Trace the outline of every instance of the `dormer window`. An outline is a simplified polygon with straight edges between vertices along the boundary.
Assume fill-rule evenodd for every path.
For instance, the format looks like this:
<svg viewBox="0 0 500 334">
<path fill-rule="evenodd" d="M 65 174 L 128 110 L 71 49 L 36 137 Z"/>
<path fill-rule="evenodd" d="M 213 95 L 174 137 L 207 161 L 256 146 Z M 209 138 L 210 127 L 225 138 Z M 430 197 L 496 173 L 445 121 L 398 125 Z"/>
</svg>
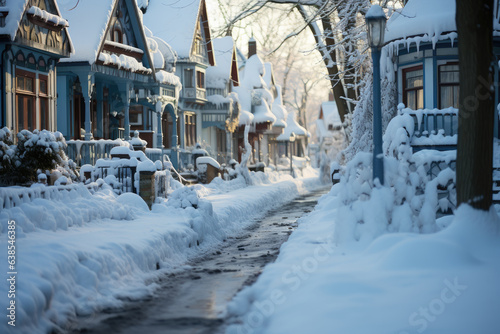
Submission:
<svg viewBox="0 0 500 334">
<path fill-rule="evenodd" d="M 119 21 L 116 21 L 112 28 L 111 33 L 111 37 L 110 35 L 111 41 L 119 43 L 123 43 L 123 30 L 121 25 Z"/>
</svg>

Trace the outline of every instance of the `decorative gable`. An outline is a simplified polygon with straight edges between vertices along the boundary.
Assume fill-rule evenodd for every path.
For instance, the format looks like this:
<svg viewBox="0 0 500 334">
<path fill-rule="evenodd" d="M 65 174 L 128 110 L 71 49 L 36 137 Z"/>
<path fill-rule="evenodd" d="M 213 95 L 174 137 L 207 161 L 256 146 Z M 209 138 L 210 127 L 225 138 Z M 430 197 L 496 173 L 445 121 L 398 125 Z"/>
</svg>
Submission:
<svg viewBox="0 0 500 334">
<path fill-rule="evenodd" d="M 68 22 L 60 16 L 54 0 L 28 0 L 22 17 L 20 21 L 16 35 L 16 40 L 21 43 L 36 47 L 47 51 L 65 56 L 69 56 L 72 50 L 71 42 L 67 30 Z"/>
<path fill-rule="evenodd" d="M 213 48 L 211 41 L 210 28 L 208 23 L 208 19 L 206 7 L 204 0 L 202 0 L 200 5 L 195 31 L 193 42 L 193 46 L 191 50 L 191 55 L 203 57 L 204 61 L 213 66 L 215 65 L 215 61 L 214 57 Z"/>
<path fill-rule="evenodd" d="M 133 0 L 118 0 L 113 10 L 107 26 L 106 34 L 102 43 L 101 50 L 97 60 L 105 64 L 113 64 L 119 67 L 136 72 L 152 72 L 150 56 L 147 47 L 146 39 L 143 28 L 138 16 L 137 9 Z"/>
</svg>

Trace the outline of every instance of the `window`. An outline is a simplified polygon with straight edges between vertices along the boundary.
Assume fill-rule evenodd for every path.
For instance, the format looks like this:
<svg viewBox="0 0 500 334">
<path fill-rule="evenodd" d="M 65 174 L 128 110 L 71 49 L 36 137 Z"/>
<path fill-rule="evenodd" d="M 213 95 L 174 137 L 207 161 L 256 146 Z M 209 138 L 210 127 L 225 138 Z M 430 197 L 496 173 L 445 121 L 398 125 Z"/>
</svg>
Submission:
<svg viewBox="0 0 500 334">
<path fill-rule="evenodd" d="M 123 43 L 123 30 L 121 25 L 119 21 L 116 21 L 112 28 L 111 27 L 111 32 L 110 37 L 111 41 L 119 43 Z"/>
<path fill-rule="evenodd" d="M 196 116 L 193 114 L 185 114 L 185 131 L 186 141 L 185 145 L 186 147 L 193 146 L 195 146 L 194 145 L 196 141 Z"/>
<path fill-rule="evenodd" d="M 458 108 L 459 100 L 459 68 L 458 63 L 449 63 L 439 66 L 439 108 L 442 109 L 450 107 Z"/>
<path fill-rule="evenodd" d="M 48 104 L 49 106 L 48 99 L 48 76 L 39 75 L 39 95 L 40 117 L 40 125 L 42 129 L 49 129 L 49 111 Z"/>
<path fill-rule="evenodd" d="M 35 101 L 36 98 L 35 93 L 35 84 L 36 74 L 31 72 L 16 69 L 16 118 L 17 132 L 26 129 L 32 131 L 36 128 Z"/>
<path fill-rule="evenodd" d="M 423 88 L 423 66 L 415 66 L 417 67 L 408 68 L 403 70 L 403 103 L 409 108 L 415 110 L 419 109 L 423 109 L 424 105 Z"/>
<path fill-rule="evenodd" d="M 197 71 L 197 87 L 200 88 L 205 88 L 205 73 L 201 72 L 202 71 Z"/>
<path fill-rule="evenodd" d="M 193 70 L 191 69 L 185 69 L 184 72 L 184 84 L 186 88 L 192 88 L 194 87 L 193 82 Z"/>
</svg>

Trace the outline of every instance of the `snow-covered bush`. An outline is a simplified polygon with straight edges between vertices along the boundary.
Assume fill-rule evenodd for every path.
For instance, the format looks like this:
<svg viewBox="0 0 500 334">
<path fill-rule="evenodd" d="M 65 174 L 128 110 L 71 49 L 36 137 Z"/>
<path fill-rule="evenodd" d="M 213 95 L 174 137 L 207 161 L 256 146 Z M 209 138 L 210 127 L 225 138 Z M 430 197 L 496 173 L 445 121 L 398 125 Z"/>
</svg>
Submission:
<svg viewBox="0 0 500 334">
<path fill-rule="evenodd" d="M 372 153 L 359 152 L 348 162 L 343 172 L 340 183 L 334 185 L 331 192 L 336 196 L 335 205 L 338 209 L 339 216 L 336 225 L 335 236 L 338 242 L 352 240 L 371 240 L 386 232 L 405 232 L 428 233 L 439 231 L 445 226 L 436 225 L 436 214 L 437 210 L 445 211 L 453 207 L 455 200 L 454 182 L 455 174 L 447 165 L 456 157 L 454 152 L 439 152 L 431 150 L 423 150 L 413 155 L 409 140 L 413 132 L 414 120 L 408 115 L 398 115 L 392 119 L 387 128 L 384 138 L 384 185 L 374 184 L 372 178 Z M 442 165 L 434 175 L 430 171 L 441 159 Z M 440 199 L 439 194 L 448 194 Z"/>
<path fill-rule="evenodd" d="M 76 167 L 72 161 L 68 161 L 67 157 L 64 151 L 66 144 L 64 138 L 60 132 L 52 132 L 45 130 L 35 130 L 31 132 L 27 130 L 21 130 L 17 135 L 17 144 L 13 144 L 13 139 L 9 129 L 5 128 L 0 131 L 0 155 L 1 159 L 0 170 L 0 184 L 4 185 L 21 184 L 26 184 L 37 181 L 37 175 L 41 172 L 52 171 L 56 171 L 61 175 L 73 180 L 77 180 Z"/>
</svg>

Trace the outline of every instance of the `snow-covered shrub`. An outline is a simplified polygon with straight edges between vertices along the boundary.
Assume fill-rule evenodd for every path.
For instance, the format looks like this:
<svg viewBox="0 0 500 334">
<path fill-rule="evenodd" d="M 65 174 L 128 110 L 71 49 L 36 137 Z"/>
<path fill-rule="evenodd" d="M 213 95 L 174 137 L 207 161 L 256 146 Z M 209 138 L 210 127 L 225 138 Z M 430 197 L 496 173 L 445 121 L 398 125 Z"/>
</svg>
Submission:
<svg viewBox="0 0 500 334">
<path fill-rule="evenodd" d="M 2 153 L 2 163 L 0 167 L 0 183 L 4 185 L 17 184 L 25 184 L 37 181 L 37 176 L 40 172 L 56 170 L 61 175 L 73 180 L 77 180 L 76 167 L 72 161 L 68 161 L 67 157 L 64 151 L 66 144 L 64 138 L 60 132 L 52 132 L 45 130 L 35 130 L 31 132 L 27 130 L 21 130 L 17 135 L 17 144 L 14 145 L 10 131 L 4 127 L 0 134 L 0 145 Z"/>
<path fill-rule="evenodd" d="M 436 225 L 436 214 L 437 210 L 445 211 L 453 206 L 456 196 L 454 186 L 455 173 L 450 168 L 442 167 L 438 168 L 435 176 L 429 173 L 431 167 L 441 158 L 443 166 L 448 166 L 449 162 L 454 159 L 454 152 L 439 152 L 431 150 L 423 150 L 413 155 L 409 139 L 413 133 L 414 122 L 410 115 L 397 115 L 389 124 L 385 133 L 383 149 L 384 155 L 384 185 L 373 184 L 372 153 L 359 152 L 348 162 L 339 183 L 333 186 L 331 193 L 336 196 L 336 205 L 339 216 L 337 220 L 335 234 L 337 241 L 356 240 L 370 240 L 386 232 L 405 232 L 428 233 L 435 232 L 445 227 Z M 447 197 L 439 198 L 439 194 L 448 194 Z"/>
</svg>

